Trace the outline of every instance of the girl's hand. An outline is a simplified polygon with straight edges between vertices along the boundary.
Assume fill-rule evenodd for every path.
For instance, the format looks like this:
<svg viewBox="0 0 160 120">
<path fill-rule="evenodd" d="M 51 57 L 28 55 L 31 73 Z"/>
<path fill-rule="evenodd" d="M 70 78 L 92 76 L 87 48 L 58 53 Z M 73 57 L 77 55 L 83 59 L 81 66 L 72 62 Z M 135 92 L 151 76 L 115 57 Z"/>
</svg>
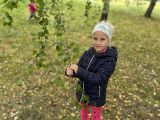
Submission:
<svg viewBox="0 0 160 120">
<path fill-rule="evenodd" d="M 74 74 L 72 69 L 69 68 L 71 67 L 67 67 L 66 72 L 65 71 L 66 75 L 71 76 Z"/>
<path fill-rule="evenodd" d="M 74 64 L 72 64 L 69 66 L 71 70 L 73 70 L 76 74 L 78 70 L 78 65 Z"/>
</svg>

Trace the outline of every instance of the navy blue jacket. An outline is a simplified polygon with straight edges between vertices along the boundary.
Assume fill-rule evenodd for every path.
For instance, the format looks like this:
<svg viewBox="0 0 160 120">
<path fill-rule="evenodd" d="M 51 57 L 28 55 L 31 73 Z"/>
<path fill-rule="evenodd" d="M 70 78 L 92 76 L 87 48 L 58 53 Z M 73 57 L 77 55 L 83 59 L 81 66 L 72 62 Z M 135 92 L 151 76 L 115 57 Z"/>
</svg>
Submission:
<svg viewBox="0 0 160 120">
<path fill-rule="evenodd" d="M 96 53 L 94 48 L 93 47 L 88 50 L 84 52 L 77 65 L 78 65 L 78 70 L 76 74 L 75 73 L 75 77 L 77 77 L 80 79 L 81 83 L 84 82 L 84 89 L 86 93 L 89 97 L 89 105 L 98 106 L 96 107 L 103 106 L 106 102 L 106 90 L 108 82 L 109 79 L 113 72 L 114 72 L 117 60 L 118 52 L 117 54 L 117 49 L 114 47 L 108 47 L 107 51 L 103 53 Z M 76 96 L 79 101 L 80 103 L 80 96 Z M 83 84 L 81 84 L 81 87 L 83 87 Z"/>
</svg>

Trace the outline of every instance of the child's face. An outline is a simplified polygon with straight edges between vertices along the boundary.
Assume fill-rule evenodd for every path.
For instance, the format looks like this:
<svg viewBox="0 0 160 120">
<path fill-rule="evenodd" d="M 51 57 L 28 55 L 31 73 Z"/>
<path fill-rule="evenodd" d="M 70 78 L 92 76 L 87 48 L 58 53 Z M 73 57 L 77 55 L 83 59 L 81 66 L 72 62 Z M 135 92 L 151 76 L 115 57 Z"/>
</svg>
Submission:
<svg viewBox="0 0 160 120">
<path fill-rule="evenodd" d="M 94 33 L 92 37 L 93 41 L 93 46 L 97 53 L 98 52 L 104 52 L 102 51 L 106 50 L 107 46 L 108 48 L 109 42 L 107 35 L 102 32 L 98 31 Z"/>
</svg>

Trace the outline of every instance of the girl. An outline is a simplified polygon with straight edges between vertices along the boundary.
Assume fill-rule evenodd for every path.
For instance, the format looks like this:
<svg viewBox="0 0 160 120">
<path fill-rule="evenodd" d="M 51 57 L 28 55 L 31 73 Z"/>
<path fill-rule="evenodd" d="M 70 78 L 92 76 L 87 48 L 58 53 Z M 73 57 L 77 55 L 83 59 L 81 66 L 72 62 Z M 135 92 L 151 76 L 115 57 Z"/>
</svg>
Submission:
<svg viewBox="0 0 160 120">
<path fill-rule="evenodd" d="M 35 0 L 30 0 L 30 3 L 28 5 L 30 13 L 29 19 L 30 21 L 32 17 L 35 17 L 35 13 L 37 9 L 36 5 L 34 1 Z"/>
<path fill-rule="evenodd" d="M 88 120 L 88 108 L 91 108 L 92 112 L 92 120 L 101 120 L 102 107 L 106 102 L 106 90 L 109 78 L 111 76 L 115 69 L 117 58 L 117 50 L 115 47 L 111 47 L 112 29 L 112 27 L 107 23 L 103 21 L 102 21 L 95 26 L 92 32 L 92 40 L 93 46 L 86 51 L 84 53 L 77 64 L 72 64 L 67 67 L 65 72 L 67 76 L 71 76 L 76 77 L 80 79 L 80 84 L 83 89 L 83 93 L 78 93 L 76 94 L 78 101 L 82 104 L 82 108 L 80 113 L 81 119 L 82 120 Z M 82 101 L 82 98 L 84 98 L 84 95 L 88 96 L 87 106 L 84 107 L 85 101 Z"/>
</svg>

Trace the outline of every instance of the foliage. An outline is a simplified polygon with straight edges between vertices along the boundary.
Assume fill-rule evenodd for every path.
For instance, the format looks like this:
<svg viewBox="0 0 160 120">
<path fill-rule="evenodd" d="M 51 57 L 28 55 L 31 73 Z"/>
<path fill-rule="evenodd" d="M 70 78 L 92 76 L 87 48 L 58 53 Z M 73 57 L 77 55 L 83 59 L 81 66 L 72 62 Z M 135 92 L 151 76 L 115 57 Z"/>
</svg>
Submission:
<svg viewBox="0 0 160 120">
<path fill-rule="evenodd" d="M 3 2 L 2 2 L 4 7 L 10 11 L 13 11 L 13 9 L 17 8 L 18 0 L 3 0 Z M 7 26 L 11 26 L 13 22 L 13 20 L 11 16 L 7 10 L 5 10 L 4 14 L 5 12 L 5 15 L 3 19 L 3 25 L 5 26 L 9 25 Z"/>
<path fill-rule="evenodd" d="M 86 1 L 85 11 L 84 15 L 87 17 L 88 17 L 89 11 L 91 7 L 91 1 L 89 0 Z"/>
<path fill-rule="evenodd" d="M 37 64 L 32 55 L 33 50 L 37 48 L 37 33 L 43 28 L 35 21 L 27 21 L 28 13 L 25 5 L 22 4 L 11 12 L 14 19 L 14 24 L 10 27 L 2 27 L 2 21 L 0 21 L 0 37 L 1 51 L 0 62 L 1 60 L 0 69 L 0 119 L 4 120 L 7 119 L 18 119 L 22 120 L 27 119 L 42 120 L 46 119 L 47 120 L 76 120 L 79 116 L 80 107 L 74 96 L 76 81 L 64 76 L 64 72 L 67 62 L 75 63 L 83 52 L 90 46 L 90 34 L 94 24 L 98 21 L 100 14 L 94 12 L 103 4 L 99 3 L 92 4 L 92 6 L 99 6 L 90 8 L 89 24 L 84 21 L 84 12 L 85 4 L 78 2 L 72 4 L 72 8 L 75 11 L 66 11 L 67 8 L 63 11 L 66 16 L 62 16 L 65 22 L 64 27 L 63 42 L 59 42 L 55 34 L 56 34 L 54 26 L 55 19 L 48 10 L 48 16 L 49 22 L 47 27 L 49 31 L 47 45 L 46 49 L 47 53 L 45 57 L 49 66 L 39 70 L 33 65 Z M 117 46 L 119 55 L 118 62 L 114 75 L 110 79 L 107 92 L 107 103 L 103 108 L 103 119 L 106 120 L 122 119 L 135 120 L 147 119 L 152 120 L 158 120 L 160 116 L 159 110 L 160 102 L 159 103 L 160 95 L 160 68 L 159 64 L 160 50 L 160 36 L 159 15 L 159 6 L 155 8 L 152 19 L 147 19 L 143 17 L 146 6 L 144 5 L 138 7 L 134 5 L 127 7 L 117 2 L 111 2 L 110 13 L 109 19 L 114 26 L 115 30 L 113 36 L 113 45 Z M 68 51 L 69 58 L 65 64 L 63 57 L 64 53 L 58 53 L 56 49 L 60 48 L 61 44 L 64 45 L 62 49 Z M 4 19 L 2 15 L 0 15 L 0 19 Z M 59 54 L 60 54 L 62 58 L 58 59 Z"/>
<path fill-rule="evenodd" d="M 46 6 L 46 2 L 43 0 L 37 0 L 37 2 L 36 2 L 38 6 L 38 17 L 36 17 L 36 18 L 38 22 L 41 26 L 42 28 L 38 33 L 38 35 L 39 42 L 38 47 L 40 48 L 33 50 L 33 55 L 37 56 L 36 57 L 36 64 L 38 68 L 45 67 L 45 63 L 44 65 L 46 53 L 45 48 L 47 47 L 47 43 L 48 37 L 49 32 L 47 27 L 49 23 L 48 18 L 48 14 L 46 8 L 47 10 Z"/>
</svg>

